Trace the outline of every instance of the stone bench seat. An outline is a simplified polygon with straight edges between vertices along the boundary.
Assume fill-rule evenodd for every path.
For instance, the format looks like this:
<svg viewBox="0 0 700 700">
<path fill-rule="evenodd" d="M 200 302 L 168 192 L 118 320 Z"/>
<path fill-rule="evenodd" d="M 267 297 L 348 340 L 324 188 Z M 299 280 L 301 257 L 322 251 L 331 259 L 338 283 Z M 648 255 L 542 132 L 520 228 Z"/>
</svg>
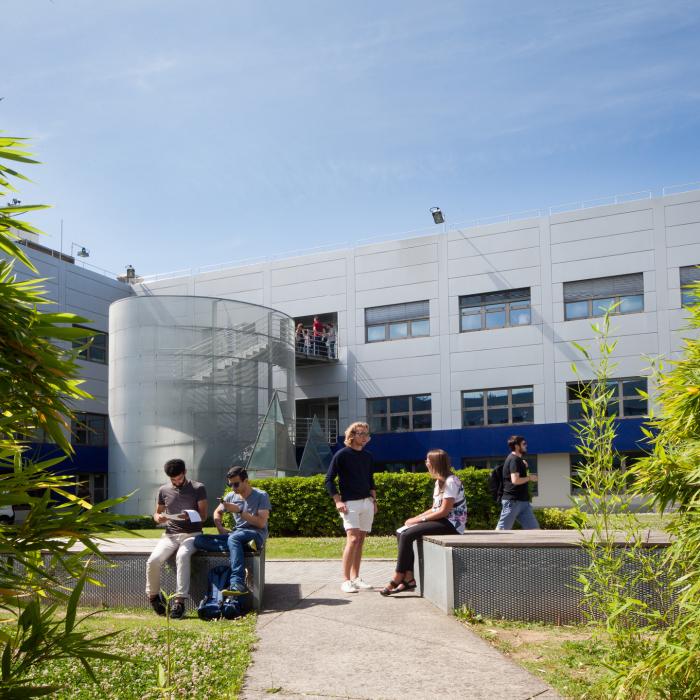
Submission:
<svg viewBox="0 0 700 700">
<path fill-rule="evenodd" d="M 151 608 L 145 593 L 146 563 L 158 540 L 153 539 L 126 538 L 116 538 L 99 544 L 99 548 L 106 560 L 93 558 L 93 566 L 96 571 L 95 578 L 106 585 L 86 584 L 81 599 L 81 604 L 91 606 Z M 187 609 L 196 609 L 199 602 L 207 594 L 209 570 L 216 566 L 229 563 L 229 554 L 204 552 L 194 553 L 191 563 L 190 599 L 187 604 Z M 245 553 L 246 583 L 251 592 L 253 609 L 262 610 L 265 580 L 265 547 L 258 551 Z M 175 555 L 162 567 L 161 586 L 167 592 L 175 592 Z"/>
<path fill-rule="evenodd" d="M 589 564 L 589 556 L 581 545 L 581 536 L 577 530 L 548 530 L 468 531 L 461 535 L 426 536 L 415 544 L 417 567 L 416 576 L 421 594 L 447 613 L 466 606 L 474 614 L 488 618 L 548 622 L 559 624 L 582 622 L 584 618 L 581 607 L 582 596 L 577 583 L 578 570 Z M 667 533 L 648 530 L 645 536 L 645 552 L 654 557 L 670 543 Z M 654 590 L 647 589 L 634 592 L 653 604 L 658 598 Z M 621 532 L 615 539 L 615 546 L 622 548 L 629 545 Z"/>
</svg>

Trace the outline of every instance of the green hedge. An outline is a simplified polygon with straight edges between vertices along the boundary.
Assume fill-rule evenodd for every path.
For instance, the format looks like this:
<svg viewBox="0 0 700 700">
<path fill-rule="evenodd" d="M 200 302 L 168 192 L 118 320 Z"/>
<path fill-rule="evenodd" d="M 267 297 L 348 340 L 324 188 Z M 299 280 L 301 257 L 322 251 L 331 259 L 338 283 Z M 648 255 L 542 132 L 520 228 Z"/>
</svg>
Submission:
<svg viewBox="0 0 700 700">
<path fill-rule="evenodd" d="M 297 536 L 322 537 L 343 535 L 344 531 L 332 500 L 326 492 L 323 475 L 309 477 L 296 477 L 261 479 L 252 481 L 253 485 L 266 491 L 270 496 L 272 508 L 269 524 L 270 536 Z M 434 482 L 427 473 L 376 473 L 375 478 L 379 511 L 375 518 L 372 531 L 373 535 L 391 535 L 408 518 L 427 509 L 431 505 Z M 468 529 L 494 529 L 501 509 L 493 500 L 487 486 L 490 470 L 470 468 L 456 472 L 464 485 L 468 509 Z M 549 508 L 535 511 L 542 529 L 559 529 L 572 527 L 568 511 Z"/>
</svg>

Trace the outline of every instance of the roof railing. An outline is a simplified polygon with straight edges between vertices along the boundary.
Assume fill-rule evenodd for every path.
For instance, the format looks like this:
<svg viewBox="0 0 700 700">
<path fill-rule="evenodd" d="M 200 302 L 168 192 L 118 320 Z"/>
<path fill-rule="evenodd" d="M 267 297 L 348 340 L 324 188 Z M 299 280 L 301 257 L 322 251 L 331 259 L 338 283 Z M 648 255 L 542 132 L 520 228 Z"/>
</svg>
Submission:
<svg viewBox="0 0 700 700">
<path fill-rule="evenodd" d="M 545 209 L 533 209 L 479 218 L 465 222 L 453 223 L 447 222 L 443 230 L 437 230 L 433 227 L 387 234 L 359 239 L 351 242 L 347 241 L 326 244 L 309 248 L 286 251 L 271 255 L 230 261 L 205 266 L 143 276 L 141 282 L 146 283 L 254 265 L 278 260 L 310 255 L 316 253 L 350 249 L 356 247 L 395 240 L 405 240 L 454 231 L 502 223 L 508 223 L 562 213 L 649 199 L 655 196 L 651 189 L 638 192 L 619 194 L 549 206 Z M 679 185 L 665 186 L 661 188 L 661 197 L 700 190 L 700 181 Z"/>
</svg>

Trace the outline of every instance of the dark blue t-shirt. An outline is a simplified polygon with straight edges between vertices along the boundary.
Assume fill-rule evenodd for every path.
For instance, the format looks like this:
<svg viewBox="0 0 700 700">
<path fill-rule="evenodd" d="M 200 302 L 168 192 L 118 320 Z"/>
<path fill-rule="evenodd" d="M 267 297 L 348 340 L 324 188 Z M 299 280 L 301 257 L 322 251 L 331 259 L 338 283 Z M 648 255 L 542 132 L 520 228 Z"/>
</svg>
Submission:
<svg viewBox="0 0 700 700">
<path fill-rule="evenodd" d="M 343 501 L 364 499 L 370 496 L 370 491 L 375 489 L 374 478 L 374 463 L 371 453 L 365 450 L 356 450 L 349 447 L 344 447 L 336 453 L 333 457 L 325 479 L 326 487 L 331 497 L 339 492 Z M 336 476 L 338 480 L 338 489 L 335 483 Z"/>
</svg>

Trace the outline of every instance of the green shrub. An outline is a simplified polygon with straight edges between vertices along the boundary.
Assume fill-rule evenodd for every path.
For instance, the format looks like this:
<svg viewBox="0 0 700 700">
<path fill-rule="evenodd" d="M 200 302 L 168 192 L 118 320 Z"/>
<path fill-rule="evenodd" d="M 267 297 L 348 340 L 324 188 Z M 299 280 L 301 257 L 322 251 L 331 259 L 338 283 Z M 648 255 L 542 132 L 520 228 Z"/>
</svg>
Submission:
<svg viewBox="0 0 700 700">
<path fill-rule="evenodd" d="M 254 481 L 253 485 L 266 491 L 270 496 L 272 507 L 269 524 L 271 536 L 309 536 L 323 537 L 344 535 L 344 531 L 333 502 L 325 488 L 325 476 L 319 475 L 311 477 L 296 477 L 260 479 Z M 434 482 L 427 473 L 383 473 L 374 475 L 377 489 L 378 510 L 372 532 L 377 535 L 390 535 L 408 518 L 427 509 L 431 505 Z M 469 468 L 456 472 L 464 485 L 469 515 L 468 529 L 494 529 L 501 508 L 491 498 L 487 485 L 489 470 Z"/>
<path fill-rule="evenodd" d="M 539 523 L 541 529 L 549 530 L 570 529 L 575 529 L 575 523 L 574 516 L 577 511 L 573 508 L 566 509 L 554 508 L 544 508 L 540 509 L 535 509 L 535 515 Z"/>
<path fill-rule="evenodd" d="M 117 521 L 118 526 L 128 530 L 149 529 L 156 527 L 152 516 L 148 515 L 134 515 Z"/>
</svg>

